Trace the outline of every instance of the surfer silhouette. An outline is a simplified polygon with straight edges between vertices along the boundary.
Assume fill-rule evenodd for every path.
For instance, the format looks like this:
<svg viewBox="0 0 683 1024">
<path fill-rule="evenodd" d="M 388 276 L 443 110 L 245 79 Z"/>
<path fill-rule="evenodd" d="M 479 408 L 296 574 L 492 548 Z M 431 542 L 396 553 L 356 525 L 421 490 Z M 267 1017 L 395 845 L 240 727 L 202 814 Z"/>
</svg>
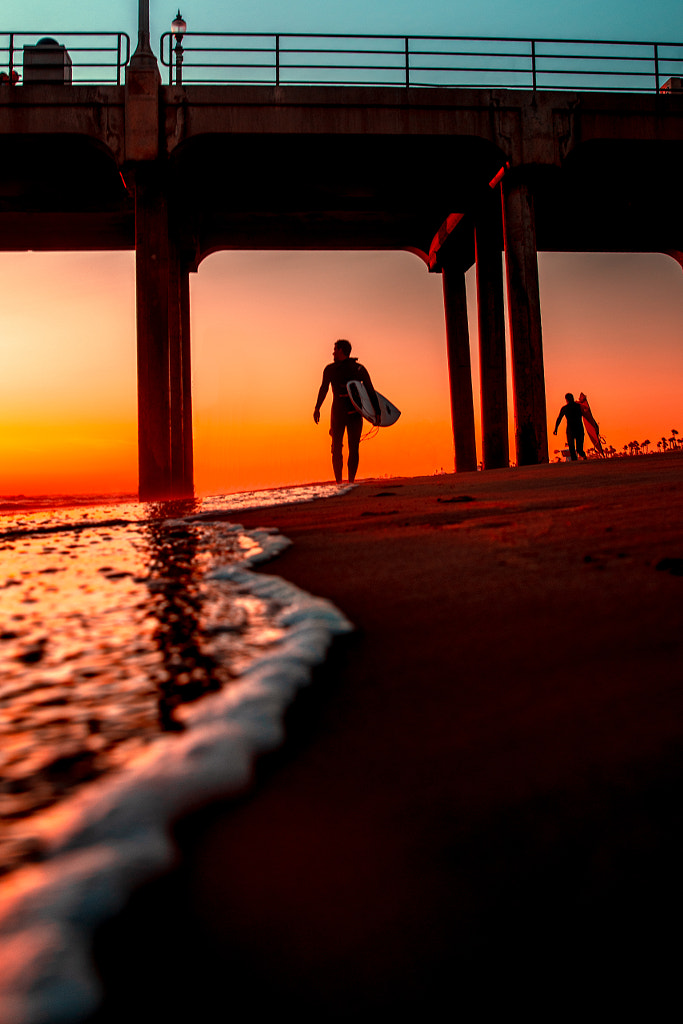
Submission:
<svg viewBox="0 0 683 1024">
<path fill-rule="evenodd" d="M 351 343 L 344 338 L 335 342 L 333 353 L 333 362 L 325 366 L 321 383 L 313 415 L 314 422 L 318 425 L 320 418 L 320 409 L 331 386 L 333 395 L 331 411 L 330 434 L 332 441 L 332 464 L 336 482 L 341 482 L 343 470 L 343 438 L 346 431 L 348 448 L 348 457 L 347 464 L 349 481 L 354 482 L 359 462 L 359 447 L 363 423 L 363 417 L 354 406 L 348 394 L 346 385 L 349 381 L 356 380 L 364 382 L 378 419 L 381 414 L 379 402 L 368 371 L 350 354 L 352 349 Z"/>
<path fill-rule="evenodd" d="M 567 442 L 572 462 L 577 460 L 577 452 L 584 460 L 588 459 L 584 451 L 584 435 L 583 416 L 581 405 L 574 400 L 574 395 L 568 392 L 565 396 L 566 403 L 559 412 L 553 433 L 557 435 L 558 428 L 562 419 L 566 418 L 567 430 Z"/>
</svg>

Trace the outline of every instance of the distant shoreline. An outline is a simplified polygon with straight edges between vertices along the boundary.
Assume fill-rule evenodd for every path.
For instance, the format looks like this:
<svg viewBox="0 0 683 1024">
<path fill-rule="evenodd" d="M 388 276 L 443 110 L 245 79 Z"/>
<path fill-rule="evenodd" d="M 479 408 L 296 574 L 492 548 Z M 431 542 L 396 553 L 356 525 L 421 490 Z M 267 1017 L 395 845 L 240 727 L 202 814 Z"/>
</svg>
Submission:
<svg viewBox="0 0 683 1024">
<path fill-rule="evenodd" d="M 19 494 L 0 494 L 0 516 L 21 513 L 103 505 L 132 503 L 137 504 L 150 504 L 139 499 L 137 492 L 94 493 L 85 492 L 76 494 L 60 493 L 47 493 L 31 495 Z M 229 498 L 241 495 L 283 491 L 299 488 L 332 486 L 332 481 L 316 481 L 305 483 L 292 483 L 239 489 L 197 496 L 186 500 L 207 501 L 218 498 Z M 451 478 L 456 481 L 471 479 L 472 473 L 443 472 L 424 476 L 404 476 L 398 475 L 358 479 L 357 484 L 367 483 L 378 486 L 389 486 L 392 481 L 428 480 L 432 478 Z M 676 450 L 640 452 L 636 455 L 619 454 L 607 459 L 590 459 L 589 461 L 604 464 L 614 462 L 651 460 L 681 455 L 681 449 Z M 566 465 L 563 459 L 553 459 L 536 467 L 530 466 L 520 467 L 515 465 L 494 471 L 475 471 L 484 480 L 493 472 L 541 470 L 548 466 Z"/>
<path fill-rule="evenodd" d="M 120 504 L 138 501 L 137 494 L 116 493 L 114 494 L 84 494 L 0 495 L 0 515 L 8 515 L 29 512 L 49 511 L 51 508 L 62 509 L 102 505 L 107 504 Z"/>
</svg>

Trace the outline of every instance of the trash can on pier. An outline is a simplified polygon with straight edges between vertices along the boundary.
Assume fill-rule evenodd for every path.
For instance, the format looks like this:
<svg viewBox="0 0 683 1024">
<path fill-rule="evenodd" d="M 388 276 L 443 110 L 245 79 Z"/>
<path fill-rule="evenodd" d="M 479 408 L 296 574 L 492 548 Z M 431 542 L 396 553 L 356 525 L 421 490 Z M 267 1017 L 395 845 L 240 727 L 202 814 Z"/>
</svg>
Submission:
<svg viewBox="0 0 683 1024">
<path fill-rule="evenodd" d="M 66 47 L 50 37 L 44 37 L 35 45 L 24 45 L 23 50 L 24 84 L 38 83 L 43 84 L 72 84 L 72 62 Z"/>
</svg>

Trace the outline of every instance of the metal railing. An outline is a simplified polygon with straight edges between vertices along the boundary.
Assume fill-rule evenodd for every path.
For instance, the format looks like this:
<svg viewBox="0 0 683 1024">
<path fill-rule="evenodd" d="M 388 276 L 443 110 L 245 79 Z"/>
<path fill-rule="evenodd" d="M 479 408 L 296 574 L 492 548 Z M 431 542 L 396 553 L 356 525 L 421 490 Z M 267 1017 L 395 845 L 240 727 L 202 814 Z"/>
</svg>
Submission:
<svg viewBox="0 0 683 1024">
<path fill-rule="evenodd" d="M 168 71 L 168 84 L 221 84 L 390 86 L 408 88 L 502 88 L 544 90 L 658 92 L 665 81 L 683 77 L 683 43 L 428 36 L 185 32 L 180 53 L 171 32 L 165 32 L 160 39 L 160 61 Z M 122 71 L 130 60 L 130 37 L 124 32 L 0 32 L 0 79 L 5 82 L 24 84 L 24 45 L 33 46 L 47 36 L 66 48 L 71 64 L 71 81 L 75 84 L 122 84 Z"/>
<path fill-rule="evenodd" d="M 42 39 L 51 39 L 60 46 L 64 46 L 71 62 L 70 75 L 73 84 L 122 84 L 122 72 L 130 58 L 130 37 L 124 32 L 6 32 L 0 33 L 0 76 L 10 84 L 24 84 L 24 46 L 34 46 Z"/>
<path fill-rule="evenodd" d="M 186 32 L 181 41 L 182 50 L 178 52 L 173 34 L 167 31 L 160 39 L 161 62 L 168 70 L 168 84 L 348 85 L 405 87 L 492 88 L 589 91 L 657 92 L 667 79 L 683 75 L 683 43 L 419 36 L 238 33 Z"/>
</svg>

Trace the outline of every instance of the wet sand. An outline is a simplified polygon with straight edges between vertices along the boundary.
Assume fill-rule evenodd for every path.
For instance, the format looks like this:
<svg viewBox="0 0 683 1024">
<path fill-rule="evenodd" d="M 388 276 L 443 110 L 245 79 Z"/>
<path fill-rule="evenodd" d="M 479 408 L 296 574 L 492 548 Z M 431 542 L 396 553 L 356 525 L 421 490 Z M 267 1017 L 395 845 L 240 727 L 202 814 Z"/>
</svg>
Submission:
<svg viewBox="0 0 683 1024">
<path fill-rule="evenodd" d="M 333 654 L 288 715 L 288 742 L 260 763 L 254 785 L 244 797 L 199 811 L 178 825 L 180 867 L 137 893 L 126 912 L 99 931 L 95 949 L 107 996 L 96 1024 L 129 1018 L 132 1004 L 140 1019 L 264 1021 L 294 1014 L 299 1021 L 383 1020 L 392 1017 L 486 1019 L 490 1010 L 551 1021 L 572 1010 L 587 1015 L 646 1005 L 651 1019 L 677 989 L 683 762 L 683 452 L 618 460 L 422 478 L 368 481 L 341 498 L 239 515 L 244 526 L 276 525 L 295 545 L 264 569 L 331 600 L 357 625 L 357 633 L 334 642 Z"/>
</svg>

